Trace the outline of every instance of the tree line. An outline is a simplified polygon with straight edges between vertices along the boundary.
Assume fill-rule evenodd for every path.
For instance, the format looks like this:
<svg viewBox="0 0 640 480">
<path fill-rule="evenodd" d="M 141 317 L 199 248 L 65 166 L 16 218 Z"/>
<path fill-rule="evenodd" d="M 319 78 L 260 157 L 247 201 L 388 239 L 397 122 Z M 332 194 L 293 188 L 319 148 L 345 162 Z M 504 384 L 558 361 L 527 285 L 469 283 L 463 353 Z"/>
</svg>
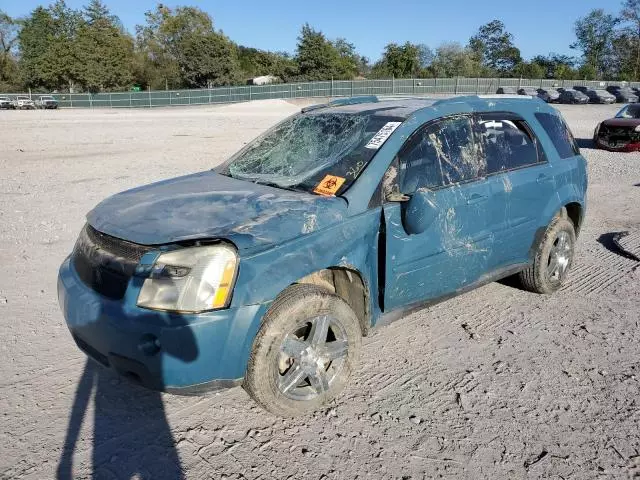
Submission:
<svg viewBox="0 0 640 480">
<path fill-rule="evenodd" d="M 345 38 L 330 39 L 307 23 L 301 28 L 295 52 L 272 52 L 238 45 L 216 28 L 210 15 L 197 7 L 187 6 L 172 8 L 159 4 L 145 15 L 144 23 L 135 27 L 135 34 L 128 33 L 120 21 L 101 0 L 92 0 L 82 9 L 72 9 L 62 0 L 47 6 L 39 6 L 26 17 L 15 19 L 0 10 L 0 91 L 18 91 L 27 88 L 43 91 L 61 91 L 90 92 L 128 90 L 134 86 L 153 89 L 199 88 L 243 84 L 252 77 L 271 75 L 284 82 L 364 78 L 505 77 L 606 80 L 640 80 L 640 0 L 624 0 L 618 16 L 597 8 L 575 22 L 575 56 L 550 53 L 525 60 L 514 42 L 514 37 L 498 19 L 479 27 L 466 44 L 446 42 L 433 49 L 423 44 L 393 42 L 386 45 L 380 59 L 373 63 Z"/>
</svg>

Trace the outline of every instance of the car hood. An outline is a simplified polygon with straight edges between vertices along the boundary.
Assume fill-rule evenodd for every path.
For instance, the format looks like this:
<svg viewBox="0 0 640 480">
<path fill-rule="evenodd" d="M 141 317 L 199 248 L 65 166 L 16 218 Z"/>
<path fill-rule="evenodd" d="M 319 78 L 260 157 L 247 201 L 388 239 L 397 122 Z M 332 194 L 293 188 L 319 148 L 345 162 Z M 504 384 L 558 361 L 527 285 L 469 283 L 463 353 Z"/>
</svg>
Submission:
<svg viewBox="0 0 640 480">
<path fill-rule="evenodd" d="M 241 250 L 278 243 L 321 229 L 341 221 L 346 214 L 347 202 L 341 198 L 320 196 L 306 193 L 289 191 L 239 180 L 208 171 L 151 184 L 120 193 L 108 198 L 95 207 L 87 216 L 88 223 L 100 232 L 128 241 L 145 245 L 157 245 L 195 239 L 228 239 Z"/>
<path fill-rule="evenodd" d="M 611 118 L 602 122 L 602 125 L 606 125 L 610 127 L 635 127 L 640 125 L 640 119 Z"/>
</svg>

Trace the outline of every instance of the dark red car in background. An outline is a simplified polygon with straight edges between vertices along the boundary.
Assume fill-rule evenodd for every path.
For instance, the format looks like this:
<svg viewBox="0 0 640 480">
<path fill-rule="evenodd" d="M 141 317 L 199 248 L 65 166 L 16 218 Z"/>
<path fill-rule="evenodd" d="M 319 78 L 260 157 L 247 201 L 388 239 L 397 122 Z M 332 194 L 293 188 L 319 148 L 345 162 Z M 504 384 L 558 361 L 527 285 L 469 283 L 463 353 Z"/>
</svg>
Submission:
<svg viewBox="0 0 640 480">
<path fill-rule="evenodd" d="M 611 151 L 621 151 L 625 152 L 640 151 L 640 104 L 630 104 L 621 109 L 615 117 L 601 122 L 596 128 L 594 134 L 594 142 L 596 147 Z"/>
</svg>

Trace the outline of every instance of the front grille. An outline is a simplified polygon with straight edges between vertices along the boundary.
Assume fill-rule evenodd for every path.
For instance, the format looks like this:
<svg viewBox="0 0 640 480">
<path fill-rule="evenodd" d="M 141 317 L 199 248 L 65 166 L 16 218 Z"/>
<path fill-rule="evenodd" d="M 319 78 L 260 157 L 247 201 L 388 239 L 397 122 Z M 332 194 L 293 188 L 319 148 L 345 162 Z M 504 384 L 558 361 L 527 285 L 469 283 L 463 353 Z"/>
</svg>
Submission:
<svg viewBox="0 0 640 480">
<path fill-rule="evenodd" d="M 144 246 L 118 239 L 97 231 L 87 224 L 80 234 L 72 255 L 72 263 L 77 274 L 84 283 L 98 293 L 108 298 L 118 300 L 123 298 L 129 281 L 134 272 L 137 265 L 143 255 L 153 248 Z"/>
<path fill-rule="evenodd" d="M 138 263 L 144 254 L 151 250 L 151 247 L 144 246 L 119 239 L 100 232 L 87 224 L 85 230 L 88 238 L 93 245 L 113 255 L 133 262 Z"/>
</svg>

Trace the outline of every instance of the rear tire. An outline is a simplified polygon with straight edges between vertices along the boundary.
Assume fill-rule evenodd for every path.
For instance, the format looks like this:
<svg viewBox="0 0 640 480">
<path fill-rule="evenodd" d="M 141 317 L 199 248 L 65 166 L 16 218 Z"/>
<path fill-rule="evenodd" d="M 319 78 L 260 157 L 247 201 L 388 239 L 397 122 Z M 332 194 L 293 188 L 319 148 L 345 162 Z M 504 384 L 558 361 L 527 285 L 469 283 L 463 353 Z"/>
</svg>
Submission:
<svg viewBox="0 0 640 480">
<path fill-rule="evenodd" d="M 562 285 L 573 262 L 576 239 L 574 224 L 567 217 L 564 208 L 562 213 L 554 218 L 537 246 L 533 264 L 518 274 L 523 287 L 532 292 L 543 294 L 550 294 L 558 290 Z"/>
<path fill-rule="evenodd" d="M 265 316 L 253 346 L 243 386 L 248 393 L 260 406 L 277 415 L 290 417 L 317 411 L 341 392 L 346 385 L 358 360 L 361 346 L 361 329 L 357 316 L 344 300 L 319 286 L 306 284 L 296 284 L 283 291 L 274 302 Z"/>
</svg>

